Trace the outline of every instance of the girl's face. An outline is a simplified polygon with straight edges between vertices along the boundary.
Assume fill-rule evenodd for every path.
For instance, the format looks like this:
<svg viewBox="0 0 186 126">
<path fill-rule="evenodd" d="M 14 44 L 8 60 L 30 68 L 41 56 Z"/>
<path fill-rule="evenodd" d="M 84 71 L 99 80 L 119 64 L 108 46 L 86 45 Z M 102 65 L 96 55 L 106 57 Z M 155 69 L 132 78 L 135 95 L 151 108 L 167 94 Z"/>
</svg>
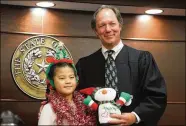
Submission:
<svg viewBox="0 0 186 126">
<path fill-rule="evenodd" d="M 73 69 L 68 66 L 64 66 L 66 67 L 59 67 L 55 69 L 55 74 L 53 80 L 54 78 L 54 82 L 56 90 L 65 97 L 72 96 L 72 94 L 76 88 L 77 85 L 76 80 L 76 79 Z"/>
</svg>

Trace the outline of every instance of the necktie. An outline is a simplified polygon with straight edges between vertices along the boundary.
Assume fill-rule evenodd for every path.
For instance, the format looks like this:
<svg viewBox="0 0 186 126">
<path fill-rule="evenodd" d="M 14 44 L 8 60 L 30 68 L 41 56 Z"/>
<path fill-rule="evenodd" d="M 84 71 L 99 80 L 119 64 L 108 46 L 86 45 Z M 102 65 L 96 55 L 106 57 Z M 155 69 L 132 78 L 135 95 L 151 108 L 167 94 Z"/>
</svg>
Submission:
<svg viewBox="0 0 186 126">
<path fill-rule="evenodd" d="M 116 91 L 118 95 L 118 89 L 117 85 L 118 81 L 117 75 L 117 71 L 114 59 L 113 59 L 112 55 L 114 52 L 113 50 L 109 50 L 107 51 L 108 55 L 108 58 L 106 59 L 105 68 L 105 85 L 106 87 L 110 87 L 116 90 Z"/>
</svg>

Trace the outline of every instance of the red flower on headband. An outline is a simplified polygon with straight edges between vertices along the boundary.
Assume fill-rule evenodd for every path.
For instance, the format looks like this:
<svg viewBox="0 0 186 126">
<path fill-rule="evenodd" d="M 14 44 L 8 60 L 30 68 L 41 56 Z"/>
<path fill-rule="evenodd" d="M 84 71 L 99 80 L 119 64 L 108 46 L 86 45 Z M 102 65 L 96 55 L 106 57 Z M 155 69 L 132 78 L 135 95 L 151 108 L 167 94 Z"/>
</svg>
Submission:
<svg viewBox="0 0 186 126">
<path fill-rule="evenodd" d="M 62 59 L 58 59 L 60 60 L 53 58 L 55 57 L 47 57 L 46 60 L 48 63 L 54 63 L 55 64 L 61 62 L 69 63 L 73 63 L 73 60 L 69 59 L 64 59 L 66 58 Z"/>
</svg>

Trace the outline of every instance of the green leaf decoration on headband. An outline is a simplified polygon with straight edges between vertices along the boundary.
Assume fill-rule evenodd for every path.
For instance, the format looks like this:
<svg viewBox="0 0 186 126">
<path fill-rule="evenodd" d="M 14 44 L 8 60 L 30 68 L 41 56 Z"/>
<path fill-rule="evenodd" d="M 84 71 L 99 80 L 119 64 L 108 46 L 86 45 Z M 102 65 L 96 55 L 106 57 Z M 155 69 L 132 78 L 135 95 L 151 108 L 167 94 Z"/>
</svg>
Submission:
<svg viewBox="0 0 186 126">
<path fill-rule="evenodd" d="M 56 53 L 55 58 L 59 60 L 59 59 L 68 58 L 67 55 L 67 51 L 66 53 L 65 48 L 64 50 L 62 46 L 58 46 L 56 49 Z"/>
<path fill-rule="evenodd" d="M 76 68 L 74 64 L 72 64 L 73 69 L 75 70 L 76 80 L 77 84 L 79 81 L 79 77 L 78 77 Z"/>
<path fill-rule="evenodd" d="M 46 70 L 46 75 L 48 80 L 49 80 L 52 87 L 55 88 L 54 82 L 52 78 L 49 77 L 49 75 L 50 69 L 53 64 L 54 63 L 51 63 Z"/>
</svg>

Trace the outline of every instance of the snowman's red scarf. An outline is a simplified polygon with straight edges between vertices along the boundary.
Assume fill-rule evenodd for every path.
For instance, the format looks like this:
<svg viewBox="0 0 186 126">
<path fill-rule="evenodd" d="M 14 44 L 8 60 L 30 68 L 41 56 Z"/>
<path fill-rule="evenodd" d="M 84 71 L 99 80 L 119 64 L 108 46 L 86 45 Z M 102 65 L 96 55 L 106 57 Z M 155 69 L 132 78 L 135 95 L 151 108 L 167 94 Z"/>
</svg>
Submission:
<svg viewBox="0 0 186 126">
<path fill-rule="evenodd" d="M 63 119 L 67 120 L 69 125 L 96 125 L 96 116 L 95 112 L 91 111 L 90 108 L 89 108 L 83 104 L 83 100 L 84 98 L 79 92 L 75 91 L 73 95 L 73 101 L 76 107 L 75 112 L 73 110 L 69 105 L 68 101 L 62 97 L 59 93 L 55 91 L 51 91 L 49 95 L 48 94 L 49 101 L 51 104 L 54 111 L 57 116 L 57 121 L 55 122 L 59 125 L 64 125 L 63 123 Z"/>
</svg>

